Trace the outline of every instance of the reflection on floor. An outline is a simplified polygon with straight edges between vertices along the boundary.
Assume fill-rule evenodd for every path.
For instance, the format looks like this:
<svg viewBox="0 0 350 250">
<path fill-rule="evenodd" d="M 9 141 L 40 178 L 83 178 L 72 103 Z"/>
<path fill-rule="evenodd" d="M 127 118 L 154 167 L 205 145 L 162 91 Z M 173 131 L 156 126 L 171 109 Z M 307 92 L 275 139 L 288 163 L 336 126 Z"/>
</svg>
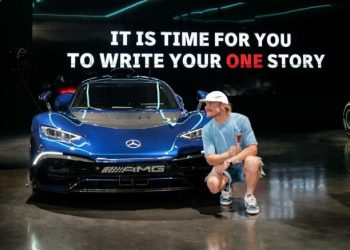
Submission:
<svg viewBox="0 0 350 250">
<path fill-rule="evenodd" d="M 193 193 L 179 193 L 96 195 L 49 196 L 42 198 L 32 197 L 29 189 L 24 186 L 24 181 L 28 160 L 28 137 L 24 135 L 0 136 L 0 231 L 3 249 L 214 249 L 323 249 L 348 249 L 350 242 L 350 140 L 341 129 L 329 131 L 259 134 L 259 154 L 263 157 L 266 168 L 267 176 L 261 180 L 256 194 L 261 208 L 261 213 L 255 217 L 246 215 L 241 197 L 245 191 L 243 184 L 234 184 L 233 205 L 228 207 L 219 207 L 218 197 L 201 190 Z"/>
</svg>

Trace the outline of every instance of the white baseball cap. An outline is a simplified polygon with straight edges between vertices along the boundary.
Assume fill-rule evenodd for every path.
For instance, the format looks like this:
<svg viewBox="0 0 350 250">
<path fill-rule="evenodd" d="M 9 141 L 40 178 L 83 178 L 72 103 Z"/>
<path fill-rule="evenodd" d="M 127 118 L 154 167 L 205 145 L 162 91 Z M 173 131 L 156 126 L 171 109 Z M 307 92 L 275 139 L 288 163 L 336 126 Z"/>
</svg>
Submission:
<svg viewBox="0 0 350 250">
<path fill-rule="evenodd" d="M 229 104 L 228 98 L 227 97 L 223 92 L 219 91 L 213 91 L 206 95 L 207 96 L 203 99 L 198 100 L 201 102 L 220 102 L 225 104 Z"/>
</svg>

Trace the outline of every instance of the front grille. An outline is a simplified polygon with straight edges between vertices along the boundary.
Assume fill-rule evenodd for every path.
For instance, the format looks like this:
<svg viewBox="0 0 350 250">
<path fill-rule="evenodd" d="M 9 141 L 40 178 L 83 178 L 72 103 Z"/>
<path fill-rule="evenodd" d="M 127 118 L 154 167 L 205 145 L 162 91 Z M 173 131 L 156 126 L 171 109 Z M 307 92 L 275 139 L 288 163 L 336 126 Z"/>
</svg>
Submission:
<svg viewBox="0 0 350 250">
<path fill-rule="evenodd" d="M 34 175 L 37 183 L 41 187 L 59 187 L 59 190 L 69 191 L 104 192 L 117 192 L 125 190 L 133 191 L 142 190 L 172 190 L 181 189 L 193 186 L 193 179 L 199 176 L 202 183 L 204 177 L 209 171 L 206 164 L 197 160 L 165 162 L 142 163 L 110 164 L 95 163 L 75 161 L 64 159 L 45 159 L 36 166 Z"/>
<path fill-rule="evenodd" d="M 36 173 L 37 179 L 40 185 L 59 185 L 69 187 L 77 183 L 82 176 L 89 176 L 94 175 L 95 172 L 93 163 L 74 161 L 63 159 L 44 159 L 36 169 Z"/>
<path fill-rule="evenodd" d="M 113 179 L 90 179 L 87 181 L 83 181 L 77 185 L 77 189 L 84 192 L 98 190 L 102 190 L 115 192 L 132 191 L 142 191 L 149 190 L 147 191 L 158 190 L 175 190 L 186 189 L 191 187 L 191 185 L 187 178 L 181 177 L 157 177 L 155 178 L 151 176 L 140 177 L 138 176 L 119 176 L 119 178 Z"/>
</svg>

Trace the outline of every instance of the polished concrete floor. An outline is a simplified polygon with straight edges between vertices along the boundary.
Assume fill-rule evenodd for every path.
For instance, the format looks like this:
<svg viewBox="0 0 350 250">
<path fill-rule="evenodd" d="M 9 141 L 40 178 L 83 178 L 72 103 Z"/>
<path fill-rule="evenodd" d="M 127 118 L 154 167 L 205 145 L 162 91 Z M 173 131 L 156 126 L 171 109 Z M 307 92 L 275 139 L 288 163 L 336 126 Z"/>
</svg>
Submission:
<svg viewBox="0 0 350 250">
<path fill-rule="evenodd" d="M 28 162 L 28 136 L 24 134 L 0 135 L 0 225 L 1 249 L 66 249 L 208 249 L 212 250 L 229 249 L 245 249 L 249 250 L 270 249 L 349 249 L 350 245 L 350 138 L 342 130 L 307 131 L 262 133 L 258 134 L 260 154 L 263 157 L 268 175 L 261 181 L 256 195 L 261 206 L 261 213 L 256 216 L 249 216 L 245 214 L 241 197 L 244 192 L 244 186 L 234 186 L 234 204 L 228 208 L 221 208 L 218 203 L 218 197 L 204 191 L 193 193 L 171 193 L 127 195 L 98 195 L 50 196 L 39 199 L 31 196 L 31 190 L 24 186 L 25 173 Z"/>
</svg>

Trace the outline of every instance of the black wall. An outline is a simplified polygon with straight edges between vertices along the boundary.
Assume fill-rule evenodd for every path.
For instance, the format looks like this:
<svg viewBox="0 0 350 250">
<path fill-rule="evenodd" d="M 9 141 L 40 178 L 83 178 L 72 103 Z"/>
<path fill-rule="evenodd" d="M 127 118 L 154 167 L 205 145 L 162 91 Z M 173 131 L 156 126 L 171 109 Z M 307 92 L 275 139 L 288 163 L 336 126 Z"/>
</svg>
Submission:
<svg viewBox="0 0 350 250">
<path fill-rule="evenodd" d="M 1 53 L 0 59 L 1 61 L 1 76 L 0 85 L 1 89 L 0 94 L 0 128 L 1 134 L 8 130 L 16 130 L 29 129 L 32 116 L 37 112 L 35 105 L 31 97 L 29 89 L 31 88 L 30 73 L 30 67 L 32 23 L 32 5 L 31 1 L 23 0 L 4 0 L 0 1 L 1 19 L 0 25 L 1 29 L 0 47 Z M 27 55 L 22 51 L 26 50 Z M 18 50 L 22 48 L 25 50 Z"/>
<path fill-rule="evenodd" d="M 338 4 L 328 12 L 322 10 L 299 15 L 293 15 L 257 20 L 254 24 L 210 25 L 203 25 L 186 22 L 170 23 L 159 21 L 168 18 L 169 14 L 158 10 L 159 16 L 153 15 L 151 9 L 145 14 L 133 12 L 118 19 L 108 22 L 88 20 L 70 22 L 62 19 L 57 20 L 41 18 L 34 18 L 35 28 L 32 41 L 32 2 L 23 0 L 2 0 L 0 4 L 1 8 L 1 38 L 1 59 L 2 87 L 4 91 L 0 91 L 0 129 L 29 129 L 31 117 L 40 111 L 34 101 L 47 84 L 53 83 L 57 75 L 67 71 L 67 61 L 64 54 L 69 50 L 76 51 L 89 51 L 109 49 L 108 40 L 95 39 L 99 32 L 107 35 L 112 28 L 151 30 L 188 30 L 212 31 L 219 27 L 221 31 L 250 32 L 291 32 L 293 36 L 293 47 L 290 51 L 302 53 L 327 53 L 323 70 L 271 70 L 229 71 L 194 69 L 186 69 L 171 70 L 165 69 L 152 69 L 152 75 L 168 82 L 178 94 L 183 95 L 186 106 L 191 109 L 196 106 L 196 89 L 202 89 L 209 91 L 216 89 L 223 89 L 226 82 L 243 85 L 251 79 L 257 79 L 271 83 L 271 89 L 231 97 L 234 110 L 249 115 L 255 127 L 267 128 L 276 127 L 342 128 L 342 110 L 345 104 L 350 98 L 350 84 L 348 84 L 349 50 L 350 39 L 346 38 L 349 9 L 348 5 Z M 74 33 L 74 27 L 83 27 L 84 32 L 80 33 L 81 40 L 65 40 L 65 35 L 69 36 L 69 32 Z M 18 48 L 24 48 L 27 52 L 28 64 L 16 60 Z M 159 1 L 165 4 L 156 6 L 176 13 L 180 12 L 166 6 L 171 1 Z M 251 9 L 251 15 L 259 11 L 271 12 L 277 6 L 270 5 L 265 10 Z M 64 1 L 60 4 L 65 12 L 64 4 L 71 5 L 70 1 Z M 149 70 L 139 70 L 139 74 L 149 74 Z M 321 4 L 323 1 L 313 1 L 306 4 Z M 41 7 L 50 8 L 50 4 L 43 3 Z M 257 9 L 259 2 L 252 1 Z M 71 28 L 67 30 L 61 28 L 67 25 Z M 52 10 L 42 9 L 48 13 Z M 60 39 L 53 39 L 56 35 Z M 94 39 L 84 39 L 89 37 Z"/>
</svg>

